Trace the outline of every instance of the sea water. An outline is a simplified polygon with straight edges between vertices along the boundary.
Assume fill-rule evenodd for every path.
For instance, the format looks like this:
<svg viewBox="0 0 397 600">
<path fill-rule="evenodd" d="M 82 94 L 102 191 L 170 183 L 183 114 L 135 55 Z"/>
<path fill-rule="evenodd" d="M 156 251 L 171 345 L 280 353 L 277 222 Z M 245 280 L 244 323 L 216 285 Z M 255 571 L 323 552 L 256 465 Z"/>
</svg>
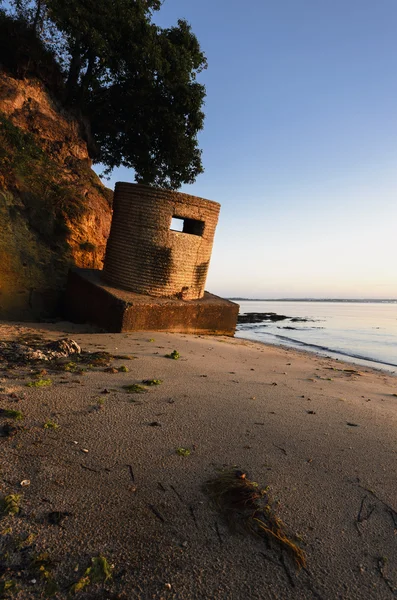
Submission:
<svg viewBox="0 0 397 600">
<path fill-rule="evenodd" d="M 262 342 L 299 348 L 363 365 L 380 368 L 397 373 L 397 301 L 362 302 L 340 301 L 260 301 L 242 300 L 237 302 L 240 306 L 240 314 L 255 312 L 259 313 L 272 312 L 290 317 L 301 317 L 309 320 L 305 322 L 293 322 L 289 319 L 275 322 L 251 323 L 238 324 L 236 336 Z"/>
</svg>

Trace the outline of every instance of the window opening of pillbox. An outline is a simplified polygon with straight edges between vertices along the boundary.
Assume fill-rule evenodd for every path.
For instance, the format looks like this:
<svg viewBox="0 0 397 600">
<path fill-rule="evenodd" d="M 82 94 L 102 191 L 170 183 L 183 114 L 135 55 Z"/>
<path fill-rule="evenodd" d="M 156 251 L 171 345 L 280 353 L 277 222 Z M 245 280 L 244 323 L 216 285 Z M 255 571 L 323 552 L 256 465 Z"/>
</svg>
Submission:
<svg viewBox="0 0 397 600">
<path fill-rule="evenodd" d="M 184 218 L 172 217 L 171 224 L 170 230 L 175 231 L 183 232 L 184 224 Z"/>
<path fill-rule="evenodd" d="M 202 236 L 204 231 L 204 222 L 199 220 L 174 216 L 171 221 L 170 230 L 198 236 Z"/>
</svg>

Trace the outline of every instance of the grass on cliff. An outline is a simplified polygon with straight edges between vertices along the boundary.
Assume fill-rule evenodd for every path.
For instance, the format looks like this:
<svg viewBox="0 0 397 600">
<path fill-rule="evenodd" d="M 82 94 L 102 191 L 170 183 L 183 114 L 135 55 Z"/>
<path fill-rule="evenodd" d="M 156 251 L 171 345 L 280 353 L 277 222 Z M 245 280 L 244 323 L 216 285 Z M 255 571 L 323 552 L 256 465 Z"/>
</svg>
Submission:
<svg viewBox="0 0 397 600">
<path fill-rule="evenodd" d="M 0 111 L 0 181 L 3 191 L 3 200 L 8 204 L 12 203 L 12 198 L 21 200 L 26 211 L 28 211 L 30 225 L 49 243 L 64 241 L 68 234 L 67 220 L 74 221 L 81 217 L 86 210 L 84 199 L 80 191 L 73 183 L 65 181 L 65 175 L 61 165 L 57 164 L 36 142 L 33 135 L 17 127 Z M 9 206 L 11 216 L 20 210 L 18 200 L 13 205 Z"/>
</svg>

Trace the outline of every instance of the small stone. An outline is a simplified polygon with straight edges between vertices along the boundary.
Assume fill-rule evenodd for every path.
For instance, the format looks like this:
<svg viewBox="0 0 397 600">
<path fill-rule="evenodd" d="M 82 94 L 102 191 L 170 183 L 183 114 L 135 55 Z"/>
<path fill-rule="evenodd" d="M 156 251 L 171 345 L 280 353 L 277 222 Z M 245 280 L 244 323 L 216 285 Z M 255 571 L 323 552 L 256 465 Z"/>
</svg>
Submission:
<svg viewBox="0 0 397 600">
<path fill-rule="evenodd" d="M 88 453 L 90 451 L 87 449 L 83 448 L 80 450 L 84 453 Z"/>
<path fill-rule="evenodd" d="M 26 487 L 30 485 L 30 480 L 26 479 L 20 482 L 20 484 L 22 487 Z"/>
<path fill-rule="evenodd" d="M 173 589 L 172 588 L 172 585 L 169 583 L 165 583 L 165 588 L 169 590 Z"/>
</svg>

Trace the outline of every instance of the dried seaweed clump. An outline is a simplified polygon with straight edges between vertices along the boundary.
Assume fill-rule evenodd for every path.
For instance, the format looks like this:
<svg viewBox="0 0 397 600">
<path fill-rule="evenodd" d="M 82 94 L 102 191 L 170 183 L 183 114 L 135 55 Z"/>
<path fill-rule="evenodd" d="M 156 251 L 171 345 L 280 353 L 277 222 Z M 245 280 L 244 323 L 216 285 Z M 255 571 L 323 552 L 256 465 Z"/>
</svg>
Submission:
<svg viewBox="0 0 397 600">
<path fill-rule="evenodd" d="M 226 520 L 229 526 L 235 530 L 247 531 L 277 544 L 288 551 L 293 558 L 298 568 L 306 567 L 306 557 L 302 549 L 290 538 L 282 521 L 276 514 L 269 497 L 267 488 L 262 490 L 257 483 L 249 480 L 244 472 L 234 469 L 221 472 L 218 477 L 206 482 L 204 490 L 209 496 L 218 510 Z"/>
</svg>

